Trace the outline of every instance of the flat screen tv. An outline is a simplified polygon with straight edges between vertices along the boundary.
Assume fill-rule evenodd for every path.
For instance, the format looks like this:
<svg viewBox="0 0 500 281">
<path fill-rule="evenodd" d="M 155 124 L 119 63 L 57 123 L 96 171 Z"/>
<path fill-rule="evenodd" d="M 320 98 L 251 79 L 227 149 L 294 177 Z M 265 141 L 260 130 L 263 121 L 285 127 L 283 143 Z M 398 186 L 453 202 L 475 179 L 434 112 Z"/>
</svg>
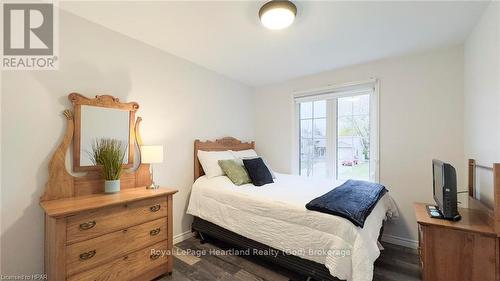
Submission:
<svg viewBox="0 0 500 281">
<path fill-rule="evenodd" d="M 455 168 L 451 165 L 443 162 L 439 160 L 434 159 L 432 160 L 433 174 L 433 193 L 434 199 L 437 205 L 438 210 L 444 219 L 453 220 L 459 220 L 460 216 L 458 212 L 457 201 L 457 180 Z"/>
</svg>

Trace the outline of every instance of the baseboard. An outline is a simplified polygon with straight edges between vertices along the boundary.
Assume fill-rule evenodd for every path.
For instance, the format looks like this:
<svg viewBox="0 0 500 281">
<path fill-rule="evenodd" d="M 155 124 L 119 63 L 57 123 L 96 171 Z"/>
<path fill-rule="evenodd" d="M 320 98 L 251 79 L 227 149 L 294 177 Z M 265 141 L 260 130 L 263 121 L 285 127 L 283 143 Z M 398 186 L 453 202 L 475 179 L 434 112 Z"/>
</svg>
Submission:
<svg viewBox="0 0 500 281">
<path fill-rule="evenodd" d="M 173 244 L 176 244 L 188 239 L 194 236 L 194 233 L 191 231 L 186 231 L 186 232 L 176 235 L 173 238 Z"/>
<path fill-rule="evenodd" d="M 382 236 L 382 241 L 385 242 L 409 248 L 416 249 L 418 248 L 418 241 L 406 238 L 390 235 L 384 234 Z"/>
</svg>

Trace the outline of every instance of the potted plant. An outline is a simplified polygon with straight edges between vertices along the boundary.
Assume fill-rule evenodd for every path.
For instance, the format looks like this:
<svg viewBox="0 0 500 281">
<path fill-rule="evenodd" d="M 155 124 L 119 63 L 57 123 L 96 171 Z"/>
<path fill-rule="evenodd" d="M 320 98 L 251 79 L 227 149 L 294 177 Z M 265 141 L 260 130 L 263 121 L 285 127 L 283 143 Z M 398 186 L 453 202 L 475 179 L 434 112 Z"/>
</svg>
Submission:
<svg viewBox="0 0 500 281">
<path fill-rule="evenodd" d="M 122 143 L 122 142 L 116 139 L 98 139 L 92 145 L 92 151 L 90 154 L 90 158 L 94 165 L 98 165 L 102 167 L 101 171 L 105 181 L 105 193 L 114 193 L 120 191 L 120 178 L 122 171 L 122 166 L 125 155 L 125 148 Z"/>
</svg>

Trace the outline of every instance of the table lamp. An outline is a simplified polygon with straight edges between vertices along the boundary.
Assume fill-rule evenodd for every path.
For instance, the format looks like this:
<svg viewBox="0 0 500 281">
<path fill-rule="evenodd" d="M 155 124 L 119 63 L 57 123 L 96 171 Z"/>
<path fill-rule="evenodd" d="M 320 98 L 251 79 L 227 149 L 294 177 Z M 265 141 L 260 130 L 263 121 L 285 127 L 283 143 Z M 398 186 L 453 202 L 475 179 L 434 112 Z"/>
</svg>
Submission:
<svg viewBox="0 0 500 281">
<path fill-rule="evenodd" d="M 151 178 L 151 185 L 146 188 L 151 189 L 155 189 L 159 188 L 159 185 L 156 185 L 154 181 L 153 165 L 152 164 L 158 163 L 162 163 L 163 161 L 163 146 L 159 145 L 149 145 L 147 146 L 141 146 L 141 163 L 145 163 L 150 164 Z"/>
</svg>

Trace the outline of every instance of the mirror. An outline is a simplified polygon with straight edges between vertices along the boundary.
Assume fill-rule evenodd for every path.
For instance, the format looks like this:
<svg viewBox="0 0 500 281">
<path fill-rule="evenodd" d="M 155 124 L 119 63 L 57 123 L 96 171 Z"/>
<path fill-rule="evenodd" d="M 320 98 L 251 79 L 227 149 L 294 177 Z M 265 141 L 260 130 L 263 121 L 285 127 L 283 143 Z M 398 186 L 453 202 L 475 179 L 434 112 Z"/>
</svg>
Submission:
<svg viewBox="0 0 500 281">
<path fill-rule="evenodd" d="M 92 144 L 94 144 L 97 139 L 105 138 L 118 139 L 128 150 L 129 136 L 129 112 L 124 110 L 98 107 L 83 105 L 81 108 L 81 117 L 80 138 L 81 142 L 80 147 L 80 166 L 92 166 L 93 164 L 89 156 L 92 151 Z M 128 164 L 128 155 L 126 152 L 123 163 Z"/>
<path fill-rule="evenodd" d="M 133 163 L 135 146 L 134 135 L 135 111 L 139 108 L 138 104 L 134 102 L 126 103 L 121 103 L 117 98 L 107 95 L 97 96 L 93 99 L 81 95 L 76 93 L 73 93 L 68 96 L 74 107 L 75 124 L 73 150 L 73 172 L 97 170 L 99 168 L 92 163 L 89 154 L 92 150 L 92 145 L 96 140 L 104 138 L 110 138 L 120 140 L 126 149 L 123 165 L 126 167 L 132 167 Z"/>
</svg>

